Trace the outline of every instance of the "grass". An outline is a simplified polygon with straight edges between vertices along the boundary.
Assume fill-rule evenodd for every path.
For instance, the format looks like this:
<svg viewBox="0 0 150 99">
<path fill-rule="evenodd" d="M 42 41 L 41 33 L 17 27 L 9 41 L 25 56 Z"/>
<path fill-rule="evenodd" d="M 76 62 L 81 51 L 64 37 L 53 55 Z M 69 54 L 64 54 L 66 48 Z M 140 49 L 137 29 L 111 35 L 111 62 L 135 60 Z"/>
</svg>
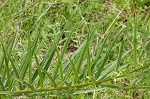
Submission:
<svg viewBox="0 0 150 99">
<path fill-rule="evenodd" d="M 62 98 L 79 99 L 77 98 L 85 99 L 90 98 L 96 99 L 103 98 L 107 99 L 111 98 L 115 99 L 134 98 L 141 98 L 148 99 L 150 91 L 150 80 L 148 79 L 150 75 L 150 56 L 150 47 L 149 49 L 150 41 L 150 18 L 149 9 L 150 11 L 149 1 L 115 0 L 111 1 L 99 0 L 54 0 L 49 1 L 45 0 L 6 0 L 4 1 L 0 1 L 0 70 L 0 98 Z"/>
</svg>

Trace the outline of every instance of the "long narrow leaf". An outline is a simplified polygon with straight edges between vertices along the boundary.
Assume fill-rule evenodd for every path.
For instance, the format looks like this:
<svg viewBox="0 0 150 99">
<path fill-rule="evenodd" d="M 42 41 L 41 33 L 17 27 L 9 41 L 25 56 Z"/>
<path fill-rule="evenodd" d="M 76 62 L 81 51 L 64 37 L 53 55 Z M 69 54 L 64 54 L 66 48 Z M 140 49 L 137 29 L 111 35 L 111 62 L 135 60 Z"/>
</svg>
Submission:
<svg viewBox="0 0 150 99">
<path fill-rule="evenodd" d="M 121 34 L 124 29 L 124 27 L 117 35 L 113 42 L 112 43 L 107 53 L 108 54 L 106 54 L 104 59 L 97 72 L 96 77 L 99 81 L 99 79 L 98 79 L 101 74 L 104 67 L 106 63 L 107 62 L 112 49 L 114 46 L 114 45 L 116 42 L 118 38 Z"/>
<path fill-rule="evenodd" d="M 5 67 L 7 76 L 8 83 L 7 81 L 8 85 L 8 90 L 11 90 L 11 85 L 10 72 L 9 68 L 8 61 L 6 54 L 6 52 L 3 45 L 2 45 L 4 56 L 5 63 L 6 65 L 6 69 Z"/>
<path fill-rule="evenodd" d="M 116 68 L 116 72 L 118 72 L 118 68 L 120 67 L 120 64 L 122 56 L 124 44 L 124 40 L 122 40 L 119 51 L 117 63 Z"/>
<path fill-rule="evenodd" d="M 37 57 L 35 53 L 34 52 L 34 56 L 36 61 L 38 72 L 40 84 L 41 89 L 43 86 L 43 76 L 40 68 L 40 64 Z"/>
<path fill-rule="evenodd" d="M 23 80 L 19 79 L 15 77 L 14 78 L 12 78 L 18 82 L 22 83 L 22 84 L 27 86 L 30 90 L 34 91 L 35 89 L 31 84 Z"/>
<path fill-rule="evenodd" d="M 31 49 L 31 53 L 30 57 L 27 53 L 23 59 L 23 61 L 22 61 L 20 66 L 18 67 L 20 67 L 19 70 L 20 76 L 23 81 L 24 78 L 28 68 L 29 58 L 32 57 L 34 51 L 36 47 L 37 43 L 40 33 L 38 33 L 36 37 L 32 43 L 31 44 L 32 48 Z"/>
</svg>

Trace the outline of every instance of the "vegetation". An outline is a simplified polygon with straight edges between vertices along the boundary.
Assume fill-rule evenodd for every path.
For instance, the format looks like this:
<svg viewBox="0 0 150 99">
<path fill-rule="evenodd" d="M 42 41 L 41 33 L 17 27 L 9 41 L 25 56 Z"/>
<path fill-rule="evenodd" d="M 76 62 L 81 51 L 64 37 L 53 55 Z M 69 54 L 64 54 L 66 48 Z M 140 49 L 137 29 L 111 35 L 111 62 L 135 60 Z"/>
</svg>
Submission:
<svg viewBox="0 0 150 99">
<path fill-rule="evenodd" d="M 127 98 L 140 99 L 148 99 L 150 96 L 150 78 L 149 80 L 150 72 L 150 4 L 149 0 L 138 0 L 140 1 L 132 0 L 1 0 L 0 3 L 0 74 L 0 98 L 52 98 L 79 99 L 77 98 L 86 99 L 110 99 L 123 99 Z"/>
</svg>

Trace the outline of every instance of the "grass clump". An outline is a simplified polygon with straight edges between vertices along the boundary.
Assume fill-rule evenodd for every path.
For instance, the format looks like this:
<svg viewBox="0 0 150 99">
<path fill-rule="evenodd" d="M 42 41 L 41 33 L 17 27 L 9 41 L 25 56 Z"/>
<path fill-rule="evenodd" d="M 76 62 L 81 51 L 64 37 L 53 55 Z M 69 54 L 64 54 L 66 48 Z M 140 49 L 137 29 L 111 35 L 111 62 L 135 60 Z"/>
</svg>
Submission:
<svg viewBox="0 0 150 99">
<path fill-rule="evenodd" d="M 115 1 L 95 0 L 82 0 L 74 1 L 76 0 L 62 1 L 32 0 L 13 0 L 11 1 L 8 0 L 4 1 L 0 1 L 0 56 L 0 98 L 54 98 L 54 97 L 61 98 L 69 98 L 73 99 L 80 98 L 92 98 L 96 99 L 103 98 L 135 98 L 149 98 L 150 81 L 148 78 L 150 74 L 149 70 L 150 62 L 149 51 L 150 39 L 149 22 L 150 24 L 149 15 L 149 5 L 145 4 L 141 5 L 140 2 L 125 0 Z"/>
</svg>

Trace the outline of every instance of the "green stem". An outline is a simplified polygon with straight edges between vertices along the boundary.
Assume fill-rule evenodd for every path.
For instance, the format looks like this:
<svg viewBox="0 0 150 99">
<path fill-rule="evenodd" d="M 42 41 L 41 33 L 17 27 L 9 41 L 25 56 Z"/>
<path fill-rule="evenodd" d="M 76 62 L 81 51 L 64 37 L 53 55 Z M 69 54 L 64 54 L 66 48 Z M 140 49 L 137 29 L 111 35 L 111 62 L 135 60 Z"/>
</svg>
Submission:
<svg viewBox="0 0 150 99">
<path fill-rule="evenodd" d="M 93 82 L 89 82 L 81 84 L 77 84 L 70 86 L 64 86 L 53 88 L 47 88 L 35 89 L 34 91 L 32 90 L 28 90 L 16 91 L 15 90 L 14 95 L 26 94 L 29 93 L 40 92 L 57 91 L 55 90 L 60 91 L 65 89 L 69 89 L 72 88 L 73 89 L 80 88 L 91 85 L 95 85 L 102 84 L 104 82 L 105 82 L 109 81 L 114 80 L 114 77 L 110 77 L 106 78 L 105 79 Z M 125 76 L 138 71 L 142 69 L 146 68 L 150 66 L 150 64 L 148 64 L 144 66 L 134 70 L 126 74 L 123 74 L 115 77 L 115 78 L 117 79 L 118 78 L 123 78 Z M 117 87 L 121 89 L 122 89 L 126 88 L 124 89 L 130 89 L 128 88 L 133 89 L 137 88 L 135 87 L 122 87 L 116 86 L 117 89 Z M 143 87 L 138 87 L 141 88 L 150 88 L 150 86 L 145 86 Z M 108 85 L 106 86 L 105 84 L 106 87 L 110 85 Z M 104 85 L 100 85 L 102 86 Z"/>
</svg>

